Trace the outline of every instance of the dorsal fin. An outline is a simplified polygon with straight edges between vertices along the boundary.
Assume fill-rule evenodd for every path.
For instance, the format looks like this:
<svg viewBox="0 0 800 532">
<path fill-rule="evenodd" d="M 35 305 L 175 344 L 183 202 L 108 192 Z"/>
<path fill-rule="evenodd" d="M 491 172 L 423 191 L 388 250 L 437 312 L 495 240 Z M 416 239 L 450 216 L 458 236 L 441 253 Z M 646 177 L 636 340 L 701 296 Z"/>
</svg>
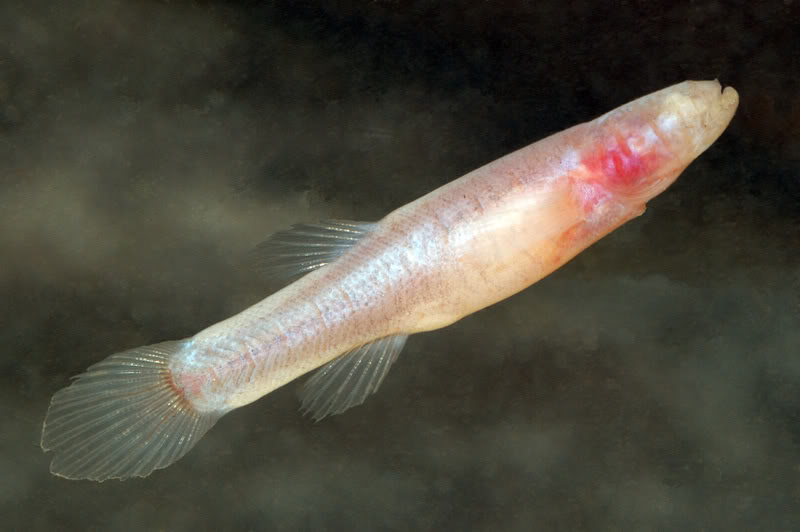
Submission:
<svg viewBox="0 0 800 532">
<path fill-rule="evenodd" d="M 270 277 L 287 281 L 292 280 L 332 262 L 342 255 L 373 229 L 376 223 L 339 220 L 328 220 L 312 224 L 295 224 L 290 229 L 278 232 L 257 246 L 250 254 L 251 261 L 255 268 Z"/>
<path fill-rule="evenodd" d="M 304 384 L 300 393 L 302 411 L 318 421 L 329 415 L 339 414 L 352 407 L 363 403 L 368 396 L 377 390 L 405 344 L 408 335 L 395 335 L 385 337 L 363 345 L 344 354 L 318 369 Z"/>
</svg>

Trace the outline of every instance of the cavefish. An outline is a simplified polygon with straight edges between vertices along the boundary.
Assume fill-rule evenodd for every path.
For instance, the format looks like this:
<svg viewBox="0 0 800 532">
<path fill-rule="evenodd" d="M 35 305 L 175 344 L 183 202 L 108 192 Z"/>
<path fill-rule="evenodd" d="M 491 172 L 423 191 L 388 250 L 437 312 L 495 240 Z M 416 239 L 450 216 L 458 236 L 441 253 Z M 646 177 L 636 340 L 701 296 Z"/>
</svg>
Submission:
<svg viewBox="0 0 800 532">
<path fill-rule="evenodd" d="M 276 234 L 256 248 L 267 272 L 293 279 L 288 285 L 252 306 L 185 339 L 154 344 L 121 351 L 92 366 L 53 396 L 42 429 L 41 448 L 54 452 L 50 471 L 63 478 L 100 480 L 143 477 L 182 458 L 221 417 L 256 400 L 300 376 L 315 370 L 300 390 L 301 408 L 315 420 L 346 411 L 377 391 L 411 334 L 442 328 L 522 290 L 556 270 L 594 242 L 644 212 L 646 203 L 663 191 L 724 132 L 738 106 L 738 92 L 715 81 L 685 81 L 634 100 L 591 121 L 566 129 L 485 165 L 372 222 L 333 220 L 297 225 Z"/>
</svg>

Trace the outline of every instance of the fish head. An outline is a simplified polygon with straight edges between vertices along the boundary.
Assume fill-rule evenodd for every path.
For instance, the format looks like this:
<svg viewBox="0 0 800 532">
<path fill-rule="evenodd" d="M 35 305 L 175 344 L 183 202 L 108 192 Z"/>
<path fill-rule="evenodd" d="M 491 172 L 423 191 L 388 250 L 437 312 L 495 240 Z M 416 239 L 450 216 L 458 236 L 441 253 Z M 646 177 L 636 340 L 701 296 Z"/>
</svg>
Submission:
<svg viewBox="0 0 800 532">
<path fill-rule="evenodd" d="M 738 105 L 738 93 L 730 86 L 723 91 L 718 81 L 709 81 L 687 81 L 640 98 L 601 117 L 591 124 L 594 130 L 589 136 L 590 144 L 583 150 L 584 156 L 581 162 L 581 181 L 597 196 L 610 196 L 623 203 L 640 207 L 671 185 L 685 168 L 720 136 L 730 121 Z"/>
<path fill-rule="evenodd" d="M 739 97 L 737 91 L 732 87 L 727 87 L 723 90 L 717 79 L 711 81 L 687 81 L 662 90 L 645 97 L 653 100 L 651 105 L 659 111 L 654 121 L 659 132 L 677 155 L 693 160 L 705 151 L 726 129 L 738 106 Z"/>
</svg>

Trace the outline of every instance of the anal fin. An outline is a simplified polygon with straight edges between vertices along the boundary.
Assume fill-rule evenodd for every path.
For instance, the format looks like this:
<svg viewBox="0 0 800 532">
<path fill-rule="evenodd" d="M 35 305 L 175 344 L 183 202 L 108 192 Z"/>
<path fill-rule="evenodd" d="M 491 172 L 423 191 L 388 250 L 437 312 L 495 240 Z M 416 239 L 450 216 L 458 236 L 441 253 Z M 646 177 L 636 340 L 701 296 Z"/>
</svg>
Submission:
<svg viewBox="0 0 800 532">
<path fill-rule="evenodd" d="M 363 345 L 344 354 L 318 369 L 304 384 L 300 394 L 302 411 L 318 421 L 329 415 L 339 414 L 354 406 L 362 404 L 368 396 L 376 392 L 394 362 L 403 348 L 408 337 L 407 335 L 395 335 L 385 337 Z"/>
</svg>

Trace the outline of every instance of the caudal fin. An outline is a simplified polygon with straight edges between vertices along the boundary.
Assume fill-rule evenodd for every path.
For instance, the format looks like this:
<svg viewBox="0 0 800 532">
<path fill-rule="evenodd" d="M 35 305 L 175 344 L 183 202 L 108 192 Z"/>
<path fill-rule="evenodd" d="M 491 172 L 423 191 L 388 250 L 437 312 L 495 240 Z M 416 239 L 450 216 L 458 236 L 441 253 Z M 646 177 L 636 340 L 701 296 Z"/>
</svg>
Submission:
<svg viewBox="0 0 800 532">
<path fill-rule="evenodd" d="M 57 392 L 53 397 L 43 425 L 41 445 L 45 451 L 55 451 L 50 470 L 53 474 L 71 479 L 88 479 L 100 481 L 112 478 L 144 477 L 157 469 L 166 467 L 185 455 L 212 426 L 220 415 L 196 412 L 174 384 L 168 366 L 169 359 L 184 346 L 185 341 L 171 341 L 137 348 L 116 354 L 88 368 L 86 372 L 75 377 L 71 385 Z"/>
</svg>

